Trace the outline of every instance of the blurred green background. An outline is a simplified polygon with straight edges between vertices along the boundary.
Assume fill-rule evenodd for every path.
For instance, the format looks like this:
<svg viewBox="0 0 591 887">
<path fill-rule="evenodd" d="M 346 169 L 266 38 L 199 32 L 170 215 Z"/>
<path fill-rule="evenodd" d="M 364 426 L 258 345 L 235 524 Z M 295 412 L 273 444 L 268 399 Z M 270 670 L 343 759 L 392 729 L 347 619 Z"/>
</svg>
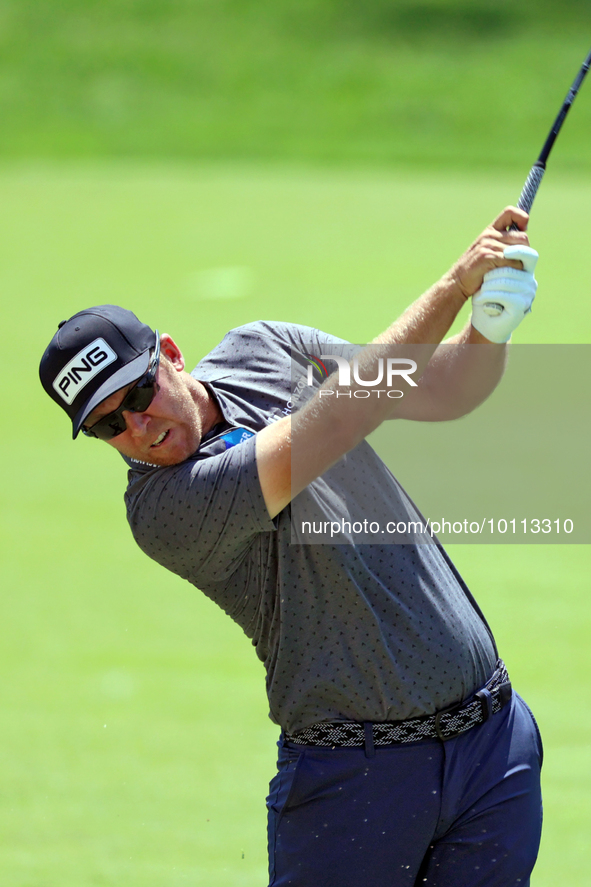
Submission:
<svg viewBox="0 0 591 887">
<path fill-rule="evenodd" d="M 423 0 L 125 0 L 2 0 L 0 7 L 0 108 L 3 130 L 0 152 L 5 157 L 107 157 L 257 160 L 423 165 L 483 168 L 530 165 L 588 48 L 589 8 L 586 0 Z M 576 122 L 561 135 L 561 164 L 587 170 L 585 119 L 589 122 L 589 103 L 581 100 Z"/>
<path fill-rule="evenodd" d="M 591 42 L 587 2 L 534 2 L 354 0 L 168 0 L 41 0 L 19 3 L 0 1 L 0 277 L 2 292 L 4 402 L 1 614 L 0 885 L 8 887 L 261 887 L 266 883 L 264 794 L 274 767 L 275 728 L 266 717 L 263 672 L 241 631 L 194 589 L 146 559 L 132 543 L 121 502 L 126 472 L 114 453 L 94 440 L 70 441 L 67 419 L 43 393 L 37 379 L 38 359 L 60 319 L 92 303 L 119 302 L 178 339 L 191 366 L 231 327 L 260 317 L 307 323 L 360 342 L 374 336 L 441 273 L 502 206 L 514 200 Z M 455 546 L 451 553 L 488 616 L 516 685 L 537 712 L 545 739 L 546 826 L 534 886 L 587 885 L 591 719 L 585 693 L 591 658 L 588 546 Z M 591 312 L 585 260 L 589 250 L 591 85 L 586 84 L 562 133 L 532 215 L 531 238 L 541 254 L 536 308 L 514 337 L 517 342 L 590 342 Z"/>
</svg>

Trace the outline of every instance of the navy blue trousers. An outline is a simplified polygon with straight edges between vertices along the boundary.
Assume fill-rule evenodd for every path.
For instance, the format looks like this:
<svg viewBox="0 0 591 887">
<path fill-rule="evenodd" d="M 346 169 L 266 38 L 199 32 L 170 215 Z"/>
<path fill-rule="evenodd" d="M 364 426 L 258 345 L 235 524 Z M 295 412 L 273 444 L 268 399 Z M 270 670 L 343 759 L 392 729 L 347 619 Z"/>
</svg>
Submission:
<svg viewBox="0 0 591 887">
<path fill-rule="evenodd" d="M 486 722 L 445 743 L 437 739 L 377 748 L 373 756 L 363 748 L 318 748 L 279 741 L 278 773 L 271 782 L 267 803 L 269 814 L 269 887 L 527 887 L 537 855 L 541 832 L 542 810 L 540 784 L 542 748 L 539 732 L 529 708 L 515 693 L 510 702 Z"/>
</svg>

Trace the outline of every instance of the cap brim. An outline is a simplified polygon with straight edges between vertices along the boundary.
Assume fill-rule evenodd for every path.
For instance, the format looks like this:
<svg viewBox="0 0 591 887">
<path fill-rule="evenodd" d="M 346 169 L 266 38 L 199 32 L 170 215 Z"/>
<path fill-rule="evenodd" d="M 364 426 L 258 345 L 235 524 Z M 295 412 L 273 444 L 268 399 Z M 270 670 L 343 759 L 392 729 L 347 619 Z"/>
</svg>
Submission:
<svg viewBox="0 0 591 887">
<path fill-rule="evenodd" d="M 148 349 L 108 378 L 103 384 L 81 408 L 73 421 L 73 440 L 77 437 L 86 418 L 100 403 L 120 389 L 139 379 L 146 371 L 149 365 L 151 345 Z"/>
</svg>

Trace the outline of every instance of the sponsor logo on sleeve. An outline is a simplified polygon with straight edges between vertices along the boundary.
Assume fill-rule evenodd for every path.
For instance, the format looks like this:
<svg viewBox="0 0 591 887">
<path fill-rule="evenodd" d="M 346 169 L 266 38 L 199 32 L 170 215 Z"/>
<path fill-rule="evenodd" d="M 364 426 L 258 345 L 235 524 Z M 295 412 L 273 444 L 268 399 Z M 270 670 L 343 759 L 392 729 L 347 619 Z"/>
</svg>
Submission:
<svg viewBox="0 0 591 887">
<path fill-rule="evenodd" d="M 117 359 L 117 355 L 103 338 L 97 338 L 78 353 L 60 372 L 53 381 L 53 387 L 65 402 L 70 405 L 83 388 L 99 373 L 106 367 Z"/>
</svg>

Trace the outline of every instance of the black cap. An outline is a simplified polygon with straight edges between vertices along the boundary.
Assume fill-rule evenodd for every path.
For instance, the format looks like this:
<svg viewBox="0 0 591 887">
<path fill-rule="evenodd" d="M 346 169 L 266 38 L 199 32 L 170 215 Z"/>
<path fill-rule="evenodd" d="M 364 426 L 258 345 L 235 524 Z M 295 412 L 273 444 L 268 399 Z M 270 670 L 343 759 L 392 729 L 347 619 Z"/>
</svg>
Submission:
<svg viewBox="0 0 591 887">
<path fill-rule="evenodd" d="M 73 437 L 76 438 L 84 421 L 97 405 L 115 392 L 140 378 L 148 368 L 151 350 L 155 345 L 155 332 L 141 321 L 130 311 L 114 305 L 103 305 L 81 311 L 66 321 L 62 321 L 45 352 L 40 362 L 40 379 L 47 393 L 66 411 L 73 424 Z"/>
</svg>

